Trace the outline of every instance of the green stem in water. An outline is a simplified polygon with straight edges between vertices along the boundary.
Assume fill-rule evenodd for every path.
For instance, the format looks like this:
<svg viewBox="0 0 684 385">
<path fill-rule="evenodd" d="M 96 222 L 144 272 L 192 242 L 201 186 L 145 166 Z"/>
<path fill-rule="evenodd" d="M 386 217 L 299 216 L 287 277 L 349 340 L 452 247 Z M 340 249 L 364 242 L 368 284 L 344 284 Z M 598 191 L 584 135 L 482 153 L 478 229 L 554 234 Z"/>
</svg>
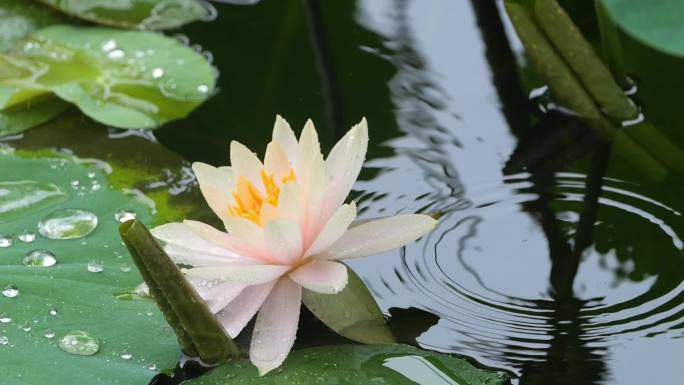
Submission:
<svg viewBox="0 0 684 385">
<path fill-rule="evenodd" d="M 197 357 L 208 364 L 216 364 L 228 361 L 239 357 L 240 353 L 238 347 L 226 333 L 221 325 L 195 290 L 188 282 L 175 264 L 168 256 L 146 227 L 140 221 L 132 220 L 122 224 L 119 229 L 121 236 L 129 251 L 144 280 L 147 284 L 160 309 L 175 332 L 182 349 L 186 354 Z"/>
</svg>

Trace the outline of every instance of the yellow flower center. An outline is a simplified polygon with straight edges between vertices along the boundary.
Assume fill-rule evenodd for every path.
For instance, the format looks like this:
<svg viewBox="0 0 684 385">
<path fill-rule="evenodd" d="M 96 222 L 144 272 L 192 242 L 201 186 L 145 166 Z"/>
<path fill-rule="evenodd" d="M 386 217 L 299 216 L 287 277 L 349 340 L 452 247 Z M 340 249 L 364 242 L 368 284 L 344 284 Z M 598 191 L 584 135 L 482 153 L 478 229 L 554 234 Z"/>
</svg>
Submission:
<svg viewBox="0 0 684 385">
<path fill-rule="evenodd" d="M 269 175 L 262 169 L 260 173 L 261 178 L 265 191 L 265 195 L 247 178 L 243 176 L 238 176 L 236 187 L 232 194 L 235 201 L 235 205 L 229 205 L 228 210 L 232 216 L 245 218 L 261 226 L 260 215 L 261 211 L 265 203 L 277 208 L 280 191 L 280 187 L 274 180 L 273 176 Z M 281 179 L 283 184 L 296 180 L 294 169 L 290 169 L 289 173 Z"/>
</svg>

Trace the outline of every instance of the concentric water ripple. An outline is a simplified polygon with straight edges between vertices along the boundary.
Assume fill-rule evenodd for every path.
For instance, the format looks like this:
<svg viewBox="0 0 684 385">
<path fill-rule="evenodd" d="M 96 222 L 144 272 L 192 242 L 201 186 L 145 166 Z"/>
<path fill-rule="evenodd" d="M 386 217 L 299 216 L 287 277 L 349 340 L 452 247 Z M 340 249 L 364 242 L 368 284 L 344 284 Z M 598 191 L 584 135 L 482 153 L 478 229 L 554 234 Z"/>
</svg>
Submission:
<svg viewBox="0 0 684 385">
<path fill-rule="evenodd" d="M 585 174 L 559 173 L 542 182 L 528 173 L 504 177 L 501 182 L 472 184 L 459 199 L 465 203 L 445 213 L 437 230 L 418 243 L 401 252 L 401 262 L 382 257 L 355 262 L 354 267 L 360 271 L 384 306 L 420 307 L 439 316 L 441 322 L 420 337 L 419 342 L 427 348 L 470 355 L 487 364 L 506 367 L 522 377 L 521 383 L 535 383 L 533 378 L 547 375 L 551 365 L 557 375 L 559 365 L 581 377 L 596 376 L 596 383 L 608 381 L 617 369 L 608 364 L 614 352 L 638 341 L 657 341 L 659 349 L 678 349 L 677 340 L 684 335 L 684 268 L 682 233 L 684 222 L 680 212 L 666 203 L 634 191 L 639 186 L 605 177 L 599 190 L 590 192 Z M 410 206 L 426 206 L 420 198 Z M 580 260 L 576 270 L 569 261 Z M 622 376 L 631 370 L 621 368 Z M 563 286 L 572 288 L 565 295 Z"/>
</svg>

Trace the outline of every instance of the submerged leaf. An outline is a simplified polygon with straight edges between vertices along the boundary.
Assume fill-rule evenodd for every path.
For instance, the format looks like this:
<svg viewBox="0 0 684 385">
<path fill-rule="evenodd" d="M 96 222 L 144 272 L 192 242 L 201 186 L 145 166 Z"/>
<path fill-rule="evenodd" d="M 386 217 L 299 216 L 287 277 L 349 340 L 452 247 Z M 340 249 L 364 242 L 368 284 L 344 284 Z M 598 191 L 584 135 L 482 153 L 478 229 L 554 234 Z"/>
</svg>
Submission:
<svg viewBox="0 0 684 385">
<path fill-rule="evenodd" d="M 31 1 L 21 0 L 3 0 L 0 3 L 0 53 L 8 51 L 21 39 L 36 30 L 50 25 L 62 23 L 66 20 L 53 11 Z"/>
<path fill-rule="evenodd" d="M 225 332 L 223 328 L 196 291 L 188 282 L 175 264 L 168 256 L 143 224 L 135 220 L 131 220 L 121 225 L 119 231 L 152 294 L 166 318 L 175 330 L 181 344 L 186 353 L 193 356 L 198 355 L 206 363 L 215 364 L 227 361 L 239 356 L 239 349 Z"/>
<path fill-rule="evenodd" d="M 128 0 L 124 1 L 118 0 L 39 0 L 67 14 L 89 21 L 112 26 L 136 29 L 157 30 L 177 28 L 185 24 L 199 20 L 210 20 L 215 17 L 216 11 L 208 2 L 200 0 Z"/>
<path fill-rule="evenodd" d="M 2 111 L 0 111 L 0 136 L 15 134 L 44 123 L 58 115 L 69 107 L 68 103 L 60 99 L 54 97 L 32 103 L 26 103 L 16 107 Z"/>
<path fill-rule="evenodd" d="M 53 92 L 61 98 L 77 105 L 85 114 L 102 123 L 119 128 L 154 128 L 168 121 L 184 117 L 206 99 L 213 92 L 215 81 L 212 67 L 203 56 L 176 40 L 151 32 L 124 31 L 105 28 L 82 28 L 62 25 L 43 29 L 32 34 L 9 55 L 0 56 L 0 109 L 24 104 L 31 99 Z"/>
<path fill-rule="evenodd" d="M 285 361 L 281 369 L 264 377 L 259 376 L 255 367 L 248 362 L 240 361 L 223 365 L 198 378 L 184 383 L 190 385 L 299 385 L 322 384 L 381 384 L 404 385 L 428 384 L 491 385 L 502 385 L 508 383 L 510 377 L 504 372 L 489 371 L 477 368 L 464 359 L 440 353 L 421 350 L 407 345 L 386 345 L 365 346 L 353 345 L 335 345 L 310 348 L 292 352 Z"/>
<path fill-rule="evenodd" d="M 387 343 L 395 342 L 394 336 L 389 328 L 381 311 L 365 284 L 352 269 L 347 268 L 348 272 L 348 282 L 344 290 L 336 294 L 323 294 L 304 289 L 302 300 L 310 311 L 330 328 L 342 336 L 358 342 L 370 344 Z"/>
</svg>

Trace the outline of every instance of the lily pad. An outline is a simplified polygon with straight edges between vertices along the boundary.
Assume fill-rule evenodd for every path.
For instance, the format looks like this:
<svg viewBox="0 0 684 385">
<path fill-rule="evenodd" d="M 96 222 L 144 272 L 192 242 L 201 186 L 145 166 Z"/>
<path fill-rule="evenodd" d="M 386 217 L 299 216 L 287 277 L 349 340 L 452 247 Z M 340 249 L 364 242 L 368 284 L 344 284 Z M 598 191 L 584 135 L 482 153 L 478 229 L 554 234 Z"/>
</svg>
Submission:
<svg viewBox="0 0 684 385">
<path fill-rule="evenodd" d="M 70 15 L 92 22 L 111 26 L 138 29 L 157 30 L 177 28 L 185 24 L 199 20 L 211 20 L 215 17 L 216 11 L 208 2 L 196 0 L 71 0 L 67 1 L 57 0 L 39 0 L 42 2 Z"/>
<path fill-rule="evenodd" d="M 44 123 L 56 116 L 68 108 L 69 104 L 60 99 L 54 97 L 34 103 L 27 103 L 15 108 L 12 108 L 4 111 L 0 111 L 0 136 L 15 134 Z"/>
<path fill-rule="evenodd" d="M 5 52 L 11 49 L 20 40 L 35 30 L 55 24 L 64 23 L 65 18 L 45 7 L 30 1 L 22 0 L 3 0 L 0 4 L 0 52 Z"/>
<path fill-rule="evenodd" d="M 7 212 L 0 213 L 3 233 L 15 234 L 12 246 L 0 249 L 0 287 L 14 286 L 19 292 L 14 296 L 0 295 L 0 311 L 3 315 L 0 331 L 6 339 L 6 344 L 0 344 L 0 361 L 2 365 L 2 382 L 15 385 L 120 383 L 146 385 L 159 369 L 174 366 L 178 355 L 176 338 L 153 303 L 146 301 L 123 301 L 115 298 L 115 294 L 138 285 L 141 279 L 118 236 L 115 213 L 122 208 L 133 210 L 141 221 L 153 219 L 147 206 L 119 191 L 111 189 L 106 175 L 101 171 L 64 158 L 28 159 L 8 154 L 0 156 L 0 183 L 17 191 L 33 191 L 33 197 L 51 196 L 23 203 L 20 217 Z M 17 237 L 28 230 L 38 234 L 36 226 L 42 218 L 58 210 L 76 208 L 94 213 L 99 219 L 95 230 L 83 238 L 58 240 L 48 239 L 38 235 L 28 244 Z M 68 353 L 59 347 L 60 340 L 69 342 L 67 335 L 82 335 L 81 331 L 93 337 L 84 348 L 91 355 L 87 356 Z M 55 264 L 25 266 L 22 262 L 25 255 L 34 250 L 46 251 L 57 260 Z"/>
<path fill-rule="evenodd" d="M 684 58 L 684 24 L 681 20 L 684 16 L 684 2 L 677 0 L 656 0 L 646 1 L 624 0 L 600 0 L 610 17 L 626 32 L 636 39 L 647 45 L 664 52 Z"/>
<path fill-rule="evenodd" d="M 152 32 L 125 31 L 106 28 L 89 28 L 58 25 L 34 32 L 8 55 L 0 56 L 0 108 L 7 108 L 24 104 L 34 98 L 53 93 L 62 99 L 74 103 L 87 115 L 99 122 L 118 128 L 154 128 L 168 121 L 184 117 L 200 104 L 213 92 L 215 81 L 212 67 L 203 56 L 174 39 Z"/>
<path fill-rule="evenodd" d="M 342 336 L 358 342 L 370 344 L 389 343 L 395 342 L 395 338 L 388 326 L 381 311 L 367 287 L 354 271 L 347 268 L 349 280 L 347 286 L 340 292 L 336 294 L 322 294 L 308 290 L 304 290 L 302 299 L 307 308 L 330 328 Z"/>
<path fill-rule="evenodd" d="M 360 345 L 347 345 L 325 346 L 300 350 L 291 353 L 280 369 L 263 377 L 259 377 L 256 368 L 247 361 L 243 360 L 220 366 L 202 377 L 182 383 L 186 385 L 281 385 L 342 384 L 374 385 L 379 384 L 406 385 L 424 384 L 441 385 L 501 385 L 507 383 L 509 376 L 503 372 L 488 371 L 474 367 L 467 360 L 440 353 L 425 351 L 404 344 L 366 346 Z"/>
</svg>

